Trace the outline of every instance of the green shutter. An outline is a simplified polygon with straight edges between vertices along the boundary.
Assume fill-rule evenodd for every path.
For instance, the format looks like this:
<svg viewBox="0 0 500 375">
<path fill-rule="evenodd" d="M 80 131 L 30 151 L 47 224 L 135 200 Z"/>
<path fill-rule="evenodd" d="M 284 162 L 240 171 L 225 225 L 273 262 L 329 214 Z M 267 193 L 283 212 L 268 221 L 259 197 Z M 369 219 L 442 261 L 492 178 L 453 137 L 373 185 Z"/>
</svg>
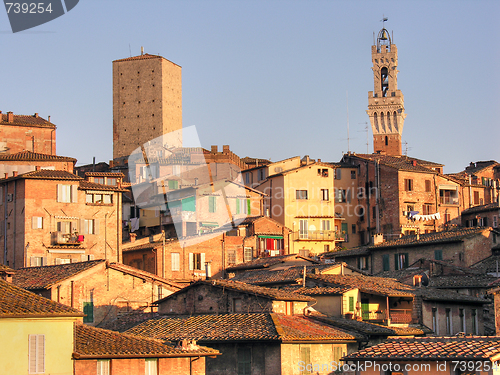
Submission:
<svg viewBox="0 0 500 375">
<path fill-rule="evenodd" d="M 249 199 L 247 199 L 247 214 L 250 215 L 251 213 L 251 200 Z"/>
<path fill-rule="evenodd" d="M 216 211 L 216 197 L 214 196 L 210 196 L 209 199 L 209 212 L 211 213 L 215 213 Z"/>
<path fill-rule="evenodd" d="M 408 268 L 409 264 L 409 253 L 404 253 L 404 259 L 403 266 L 404 268 Z"/>
<path fill-rule="evenodd" d="M 178 189 L 178 181 L 176 180 L 168 180 L 168 187 L 170 190 L 174 190 Z"/>
<path fill-rule="evenodd" d="M 384 254 L 383 257 L 383 271 L 389 271 L 390 269 L 390 258 L 388 254 Z"/>
<path fill-rule="evenodd" d="M 435 260 L 443 260 L 442 255 L 442 250 L 435 250 Z"/>
<path fill-rule="evenodd" d="M 83 313 L 87 315 L 83 318 L 83 322 L 86 323 L 92 323 L 94 322 L 94 318 L 93 315 L 94 309 L 93 302 L 84 302 L 83 305 Z"/>
<path fill-rule="evenodd" d="M 195 196 L 191 196 L 193 197 L 190 197 L 182 199 L 182 211 L 186 211 L 195 212 L 196 210 L 196 200 Z"/>
<path fill-rule="evenodd" d="M 342 223 L 341 225 L 341 229 L 342 233 L 348 234 L 348 224 L 346 223 Z"/>
<path fill-rule="evenodd" d="M 351 296 L 349 298 L 349 311 L 352 312 L 354 311 L 354 298 L 355 297 Z"/>
<path fill-rule="evenodd" d="M 240 201 L 237 197 L 236 199 L 236 214 L 239 214 L 240 212 Z"/>
</svg>

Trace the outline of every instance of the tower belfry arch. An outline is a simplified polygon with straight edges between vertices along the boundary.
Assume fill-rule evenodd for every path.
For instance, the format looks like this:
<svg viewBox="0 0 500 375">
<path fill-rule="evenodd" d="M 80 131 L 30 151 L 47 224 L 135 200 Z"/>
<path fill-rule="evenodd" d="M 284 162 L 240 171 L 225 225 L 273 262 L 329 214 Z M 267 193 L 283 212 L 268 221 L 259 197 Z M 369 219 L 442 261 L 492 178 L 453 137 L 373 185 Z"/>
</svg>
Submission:
<svg viewBox="0 0 500 375">
<path fill-rule="evenodd" d="M 371 51 L 372 59 L 372 68 L 374 80 L 374 89 L 368 93 L 368 108 L 367 113 L 370 119 L 373 135 L 374 152 L 390 155 L 401 155 L 402 151 L 401 138 L 406 114 L 404 110 L 404 96 L 397 86 L 398 62 L 397 48 L 387 30 L 384 26 L 377 35 L 376 44 L 372 45 Z M 388 19 L 384 18 L 384 22 Z"/>
</svg>

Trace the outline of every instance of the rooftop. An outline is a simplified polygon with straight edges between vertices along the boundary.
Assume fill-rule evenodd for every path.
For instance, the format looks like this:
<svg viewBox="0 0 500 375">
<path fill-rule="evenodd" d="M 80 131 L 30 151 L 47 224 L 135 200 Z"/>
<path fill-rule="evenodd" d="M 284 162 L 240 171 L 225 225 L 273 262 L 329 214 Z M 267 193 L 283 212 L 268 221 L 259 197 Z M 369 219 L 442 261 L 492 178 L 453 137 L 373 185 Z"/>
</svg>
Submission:
<svg viewBox="0 0 500 375">
<path fill-rule="evenodd" d="M 436 337 L 414 338 L 395 338 L 389 339 L 385 342 L 348 355 L 343 360 L 369 359 L 408 360 L 421 360 L 425 359 L 440 360 L 469 360 L 490 359 L 497 358 L 500 351 L 500 337 L 484 336 L 469 336 L 465 337 Z"/>
<path fill-rule="evenodd" d="M 61 161 L 72 162 L 76 163 L 77 160 L 74 158 L 54 155 L 48 154 L 36 153 L 29 151 L 23 151 L 13 154 L 0 154 L 0 160 L 3 161 Z"/>
<path fill-rule="evenodd" d="M 283 342 L 306 341 L 348 341 L 357 340 L 356 336 L 343 330 L 301 315 L 295 315 L 291 316 L 271 313 L 253 313 L 237 314 L 232 313 L 228 314 L 184 316 L 166 317 L 160 317 L 149 320 L 134 327 L 126 332 L 166 340 L 194 339 L 201 342 L 240 341 L 272 341 Z"/>
<path fill-rule="evenodd" d="M 77 310 L 37 295 L 0 279 L 0 318 L 19 317 L 81 317 L 85 315 Z"/>
<path fill-rule="evenodd" d="M 443 167 L 443 164 L 432 162 L 410 157 L 403 155 L 399 156 L 395 156 L 379 154 L 353 154 L 352 156 L 362 159 L 374 161 L 378 161 L 380 164 L 399 170 L 428 173 L 438 173 L 430 168 L 436 168 Z"/>
<path fill-rule="evenodd" d="M 276 256 L 270 257 L 266 257 L 255 259 L 251 261 L 243 263 L 230 267 L 225 270 L 228 272 L 232 272 L 236 270 L 244 270 L 257 269 L 268 268 L 271 266 L 279 264 L 286 264 L 287 261 L 298 259 L 308 261 L 313 264 L 320 264 L 311 258 L 303 257 L 297 254 L 289 254 L 287 255 Z"/>
<path fill-rule="evenodd" d="M 17 175 L 19 176 L 0 179 L 0 181 L 4 181 L 8 180 L 11 181 L 15 179 L 35 179 L 58 180 L 82 180 L 82 178 L 72 173 L 66 171 L 60 170 L 45 170 L 41 170 L 29 172 L 25 173 Z"/>
<path fill-rule="evenodd" d="M 75 337 L 73 357 L 77 359 L 92 358 L 109 358 L 166 357 L 197 356 L 218 355 L 219 351 L 209 348 L 195 345 L 184 349 L 170 345 L 164 344 L 161 340 L 128 334 L 97 328 L 82 324 L 75 324 L 74 337 Z"/>
<path fill-rule="evenodd" d="M 4 113 L 0 112 L 0 125 L 28 126 L 55 128 L 56 126 L 52 123 L 38 116 L 37 112 L 33 115 L 16 115 L 11 113 Z M 8 119 L 9 114 L 11 114 L 13 118 L 13 122 L 9 122 Z"/>
</svg>

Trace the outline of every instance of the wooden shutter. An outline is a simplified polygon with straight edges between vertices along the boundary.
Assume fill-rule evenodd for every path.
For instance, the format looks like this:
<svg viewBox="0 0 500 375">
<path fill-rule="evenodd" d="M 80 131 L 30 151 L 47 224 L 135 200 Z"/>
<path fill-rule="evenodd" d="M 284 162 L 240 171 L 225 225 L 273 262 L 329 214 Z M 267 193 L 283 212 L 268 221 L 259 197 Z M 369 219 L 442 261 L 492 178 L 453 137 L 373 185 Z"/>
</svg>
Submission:
<svg viewBox="0 0 500 375">
<path fill-rule="evenodd" d="M 353 296 L 349 296 L 349 311 L 352 312 L 354 311 L 354 298 Z"/>
<path fill-rule="evenodd" d="M 200 269 L 203 270 L 205 269 L 205 253 L 201 253 L 200 258 Z"/>
<path fill-rule="evenodd" d="M 249 199 L 247 199 L 247 214 L 250 215 L 251 213 L 251 200 Z"/>
<path fill-rule="evenodd" d="M 57 184 L 57 202 L 62 202 L 63 190 L 63 185 L 61 184 Z"/>
<path fill-rule="evenodd" d="M 44 335 L 29 335 L 29 373 L 45 373 L 45 352 L 44 348 L 45 344 Z"/>
<path fill-rule="evenodd" d="M 78 186 L 76 185 L 71 185 L 71 202 L 76 203 L 78 200 Z"/>
<path fill-rule="evenodd" d="M 236 198 L 236 214 L 239 214 L 240 212 L 240 199 Z"/>
<path fill-rule="evenodd" d="M 193 270 L 194 268 L 194 257 L 193 253 L 189 253 L 189 270 Z"/>
<path fill-rule="evenodd" d="M 99 235 L 99 219 L 94 219 L 93 222 L 94 226 L 93 231 L 94 229 L 94 233 L 92 234 Z"/>
</svg>

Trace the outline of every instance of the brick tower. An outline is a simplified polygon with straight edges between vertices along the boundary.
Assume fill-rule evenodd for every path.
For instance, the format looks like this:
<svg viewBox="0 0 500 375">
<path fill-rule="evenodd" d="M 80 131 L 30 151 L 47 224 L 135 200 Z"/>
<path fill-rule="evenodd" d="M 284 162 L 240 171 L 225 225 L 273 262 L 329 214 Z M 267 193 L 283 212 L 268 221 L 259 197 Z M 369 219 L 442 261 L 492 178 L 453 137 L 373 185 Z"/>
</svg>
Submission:
<svg viewBox="0 0 500 375">
<path fill-rule="evenodd" d="M 115 165 L 123 165 L 129 156 L 134 150 L 147 142 L 174 131 L 182 130 L 182 98 L 181 67 L 174 63 L 158 55 L 143 54 L 141 51 L 141 55 L 113 61 L 113 157 Z M 175 143 L 170 136 L 163 144 L 168 143 L 167 147 L 182 145 L 182 137 Z"/>
<path fill-rule="evenodd" d="M 404 98 L 402 92 L 397 89 L 397 72 L 398 58 L 396 45 L 392 43 L 388 31 L 383 27 L 378 34 L 376 45 L 371 45 L 374 82 L 374 91 L 369 91 L 368 100 L 368 108 L 367 112 L 370 118 L 373 135 L 374 152 L 390 155 L 402 155 L 401 136 L 406 115 L 404 111 Z"/>
</svg>

